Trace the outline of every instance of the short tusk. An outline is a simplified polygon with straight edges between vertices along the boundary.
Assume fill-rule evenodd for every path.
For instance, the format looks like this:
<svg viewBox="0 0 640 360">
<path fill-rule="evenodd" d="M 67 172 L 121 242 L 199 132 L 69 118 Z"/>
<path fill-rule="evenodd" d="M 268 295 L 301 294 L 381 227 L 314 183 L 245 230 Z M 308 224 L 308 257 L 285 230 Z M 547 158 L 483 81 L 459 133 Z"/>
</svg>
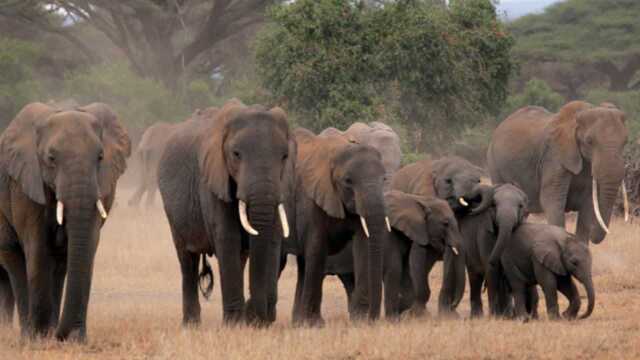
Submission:
<svg viewBox="0 0 640 360">
<path fill-rule="evenodd" d="M 248 220 L 246 208 L 247 207 L 245 202 L 241 200 L 239 200 L 239 212 L 240 220 L 241 224 L 245 231 L 251 235 L 257 236 L 259 234 L 258 231 L 253 228 Z"/>
<path fill-rule="evenodd" d="M 601 215 L 599 207 L 598 198 L 597 183 L 595 178 L 593 178 L 592 181 L 592 196 L 594 212 L 597 220 L 599 224 L 606 234 L 609 234 L 609 230 L 602 218 Z"/>
<path fill-rule="evenodd" d="M 387 228 L 389 232 L 393 232 L 392 231 L 389 219 L 388 217 L 385 217 L 385 220 Z"/>
<path fill-rule="evenodd" d="M 462 196 L 461 198 L 460 196 L 459 200 L 458 200 L 461 205 L 465 207 L 468 207 L 469 205 Z"/>
<path fill-rule="evenodd" d="M 287 215 L 283 204 L 279 204 L 278 207 L 278 211 L 282 227 L 283 233 L 284 238 L 288 238 L 290 233 L 289 224 L 288 225 Z"/>
<path fill-rule="evenodd" d="M 623 199 L 624 211 L 624 219 L 625 223 L 629 221 L 629 205 L 627 192 L 624 180 L 623 179 L 621 186 Z"/>
<path fill-rule="evenodd" d="M 62 202 L 58 200 L 57 204 L 56 215 L 57 222 L 60 226 L 61 225 L 63 224 L 63 220 L 64 206 Z"/>
<path fill-rule="evenodd" d="M 97 208 L 103 220 L 107 218 L 107 213 L 105 209 L 101 200 L 99 198 L 96 203 Z"/>
<path fill-rule="evenodd" d="M 455 246 L 451 246 L 452 251 L 454 254 L 454 255 L 458 256 L 459 254 L 459 253 L 456 247 Z"/>
<path fill-rule="evenodd" d="M 366 220 L 361 216 L 360 218 L 362 227 L 365 234 L 368 239 L 370 236 L 368 228 L 366 222 Z"/>
</svg>

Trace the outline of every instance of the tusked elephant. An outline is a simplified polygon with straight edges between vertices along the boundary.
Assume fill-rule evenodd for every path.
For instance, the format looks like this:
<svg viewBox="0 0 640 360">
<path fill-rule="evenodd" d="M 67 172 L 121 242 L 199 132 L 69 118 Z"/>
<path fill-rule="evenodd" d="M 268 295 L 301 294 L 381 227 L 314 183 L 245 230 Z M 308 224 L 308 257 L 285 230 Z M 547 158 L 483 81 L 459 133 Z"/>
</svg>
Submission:
<svg viewBox="0 0 640 360">
<path fill-rule="evenodd" d="M 410 307 L 411 312 L 416 315 L 424 313 L 430 294 L 428 276 L 436 261 L 444 259 L 444 267 L 441 292 L 445 294 L 440 300 L 447 300 L 439 303 L 439 313 L 446 314 L 455 309 L 463 296 L 465 285 L 465 259 L 461 244 L 461 236 L 455 216 L 447 203 L 439 198 L 411 195 L 395 190 L 385 194 L 385 199 L 392 229 L 384 248 L 384 267 L 385 313 L 388 318 L 395 318 Z"/>
<path fill-rule="evenodd" d="M 586 312 L 579 317 L 586 318 L 592 314 L 595 304 L 595 292 L 591 273 L 592 259 L 587 244 L 577 239 L 563 228 L 552 225 L 542 224 L 525 223 L 518 227 L 511 236 L 511 241 L 507 244 L 501 257 L 501 263 L 513 293 L 515 306 L 515 315 L 520 318 L 527 318 L 527 289 L 537 284 L 541 286 L 544 293 L 547 307 L 547 313 L 550 319 L 556 319 L 560 317 L 557 297 L 558 290 L 569 299 L 569 307 L 564 313 L 565 317 L 571 319 L 576 317 L 580 308 L 580 297 L 571 277 L 576 277 L 584 286 L 587 294 L 588 304 Z"/>
<path fill-rule="evenodd" d="M 298 157 L 296 165 L 296 193 L 289 206 L 296 214 L 295 235 L 285 241 L 285 252 L 297 256 L 298 275 L 293 315 L 293 324 L 323 325 L 321 314 L 322 285 L 325 274 L 327 256 L 339 253 L 354 236 L 352 260 L 355 271 L 355 287 L 349 302 L 349 311 L 352 319 L 364 318 L 375 319 L 379 317 L 382 291 L 382 247 L 389 230 L 385 220 L 385 209 L 383 195 L 384 168 L 378 151 L 369 146 L 352 143 L 340 136 L 319 137 L 305 129 L 296 129 L 295 134 L 298 147 Z"/>
<path fill-rule="evenodd" d="M 157 174 L 160 158 L 168 140 L 171 136 L 182 123 L 177 123 L 157 122 L 149 127 L 145 130 L 139 143 L 134 157 L 138 159 L 141 168 L 139 172 L 140 178 L 136 190 L 128 202 L 128 206 L 138 206 L 145 193 L 147 194 L 146 206 L 150 206 L 154 203 L 158 185 Z M 216 107 L 210 107 L 203 110 L 197 109 L 186 121 L 196 119 L 204 119 L 213 117 L 219 109 Z"/>
<path fill-rule="evenodd" d="M 277 279 L 280 262 L 282 238 L 289 235 L 289 222 L 283 205 L 293 186 L 296 146 L 284 111 L 277 107 L 269 110 L 259 105 L 247 106 L 236 100 L 230 100 L 213 117 L 190 120 L 182 124 L 168 141 L 160 161 L 158 171 L 159 187 L 180 265 L 182 277 L 183 325 L 197 325 L 200 321 L 200 305 L 198 297 L 199 257 L 206 263 L 204 254 L 217 256 L 222 292 L 223 318 L 226 324 L 242 321 L 261 326 L 271 324 L 276 319 Z M 249 299 L 245 304 L 243 275 L 247 257 L 249 261 Z M 213 276 L 206 265 L 199 277 Z"/>
<path fill-rule="evenodd" d="M 22 331 L 26 335 L 45 335 L 55 327 L 55 337 L 60 340 L 71 339 L 83 340 L 86 336 L 86 323 L 95 256 L 100 238 L 100 230 L 113 203 L 117 181 L 126 168 L 126 159 L 131 153 L 130 139 L 114 113 L 106 104 L 97 103 L 67 111 L 56 109 L 41 103 L 31 103 L 21 110 L 0 138 L 0 296 L 3 300 L 4 321 L 11 320 L 16 303 Z M 61 317 L 60 312 L 65 276 L 66 286 Z"/>
<path fill-rule="evenodd" d="M 529 198 L 529 210 L 533 213 L 544 212 L 549 224 L 565 227 L 565 211 L 578 211 L 576 234 L 578 239 L 587 242 L 600 243 L 606 236 L 613 206 L 624 176 L 623 150 L 628 138 L 628 133 L 623 112 L 609 105 L 596 107 L 583 101 L 575 101 L 567 104 L 555 115 L 542 108 L 530 106 L 520 109 L 503 121 L 494 131 L 487 155 L 489 172 L 494 183 L 512 182 L 521 187 Z"/>
</svg>

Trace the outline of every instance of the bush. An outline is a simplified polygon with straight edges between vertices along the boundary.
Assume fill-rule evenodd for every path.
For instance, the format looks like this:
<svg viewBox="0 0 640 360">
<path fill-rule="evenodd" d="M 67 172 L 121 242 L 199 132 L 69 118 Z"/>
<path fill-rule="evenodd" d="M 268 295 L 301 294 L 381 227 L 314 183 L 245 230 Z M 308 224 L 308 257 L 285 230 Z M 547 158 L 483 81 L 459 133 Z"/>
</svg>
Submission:
<svg viewBox="0 0 640 360">
<path fill-rule="evenodd" d="M 539 79 L 533 78 L 527 82 L 522 92 L 508 97 L 505 109 L 503 112 L 503 118 L 514 112 L 518 109 L 528 105 L 536 106 L 540 106 L 552 112 L 557 112 L 561 106 L 565 103 L 565 99 L 560 94 L 556 92 L 544 81 Z"/>
</svg>

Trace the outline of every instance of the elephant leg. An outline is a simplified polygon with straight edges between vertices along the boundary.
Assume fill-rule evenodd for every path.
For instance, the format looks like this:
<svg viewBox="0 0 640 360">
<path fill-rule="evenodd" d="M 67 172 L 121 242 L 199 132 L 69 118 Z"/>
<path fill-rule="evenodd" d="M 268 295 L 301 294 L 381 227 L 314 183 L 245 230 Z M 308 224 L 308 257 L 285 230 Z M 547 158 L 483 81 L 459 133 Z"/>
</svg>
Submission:
<svg viewBox="0 0 640 360">
<path fill-rule="evenodd" d="M 25 248 L 25 254 L 28 283 L 29 303 L 28 333 L 31 335 L 47 335 L 48 331 L 54 327 L 51 321 L 53 309 L 53 276 L 52 269 L 55 264 L 55 259 L 52 255 L 49 246 L 43 246 L 44 240 L 39 238 L 35 238 L 31 237 L 24 240 Z"/>
<path fill-rule="evenodd" d="M 482 274 L 476 273 L 469 273 L 470 294 L 471 318 L 483 317 L 483 311 L 482 296 L 481 296 L 484 277 Z"/>
<path fill-rule="evenodd" d="M 353 253 L 356 282 L 356 286 L 349 306 L 349 311 L 351 319 L 354 320 L 365 318 L 367 314 L 369 305 L 367 283 L 368 271 L 367 240 L 361 236 L 357 236 L 353 242 Z"/>
<path fill-rule="evenodd" d="M 433 253 L 433 251 L 428 251 L 426 247 L 413 243 L 411 247 L 409 259 L 409 264 L 414 293 L 414 300 L 411 311 L 416 315 L 423 315 L 426 310 L 426 304 L 430 298 L 431 292 L 429 285 L 428 278 L 430 272 L 438 258 Z"/>
<path fill-rule="evenodd" d="M 0 250 L 0 256 L 3 260 L 3 265 L 9 278 L 13 296 L 16 303 L 21 327 L 24 334 L 28 327 L 29 299 L 27 283 L 26 264 L 23 253 L 19 250 Z"/>
<path fill-rule="evenodd" d="M 576 238 L 588 245 L 592 224 L 596 222 L 593 212 L 593 207 L 591 197 L 589 197 L 589 200 L 585 201 L 578 212 L 578 215 L 576 229 Z"/>
<path fill-rule="evenodd" d="M 296 288 L 295 293 L 293 310 L 292 315 L 292 321 L 294 324 L 298 324 L 302 323 L 303 319 L 302 304 L 302 296 L 304 287 L 305 273 L 305 264 L 304 257 L 298 255 L 296 259 L 297 277 Z"/>
<path fill-rule="evenodd" d="M 385 246 L 383 280 L 384 286 L 385 314 L 387 318 L 393 319 L 397 319 L 401 313 L 402 309 L 400 307 L 402 279 L 403 274 L 402 261 L 402 255 L 399 250 L 396 237 L 394 235 L 393 238 L 389 240 L 390 246 Z"/>
<path fill-rule="evenodd" d="M 354 273 L 339 273 L 341 274 L 337 274 L 337 275 L 341 282 L 345 290 L 347 296 L 348 302 L 349 304 L 351 301 L 352 297 L 355 287 L 355 277 Z"/>
<path fill-rule="evenodd" d="M 312 245 L 308 243 L 305 253 L 310 255 L 305 256 L 304 277 L 301 306 L 302 321 L 306 322 L 310 325 L 317 326 L 322 326 L 324 322 L 321 316 L 320 310 L 322 299 L 322 286 L 325 274 L 327 254 L 327 250 L 324 242 L 316 241 L 311 241 Z"/>
<path fill-rule="evenodd" d="M 542 287 L 547 308 L 548 317 L 553 320 L 560 319 L 557 295 L 558 288 L 556 275 L 542 266 L 541 264 L 535 263 L 534 266 L 534 271 L 537 281 Z"/>
<path fill-rule="evenodd" d="M 400 314 L 408 310 L 412 307 L 414 300 L 413 283 L 412 285 L 410 272 L 408 268 L 403 269 L 401 281 L 400 292 L 399 306 Z M 405 263 L 408 264 L 408 256 Z"/>
<path fill-rule="evenodd" d="M 527 293 L 526 304 L 527 312 L 531 317 L 533 319 L 538 319 L 538 309 L 539 297 L 536 285 L 527 288 Z"/>
<path fill-rule="evenodd" d="M 13 320 L 14 311 L 15 303 L 15 299 L 11 285 L 9 274 L 0 266 L 0 325 L 11 325 Z"/>
<path fill-rule="evenodd" d="M 66 256 L 62 257 L 57 257 L 53 272 L 53 287 L 52 291 L 53 303 L 53 307 L 51 315 L 51 321 L 54 327 L 57 326 L 59 319 L 62 300 L 63 291 L 67 269 L 67 261 Z"/>
<path fill-rule="evenodd" d="M 565 228 L 565 214 L 566 204 L 571 178 L 570 174 L 565 169 L 550 169 L 543 175 L 540 199 L 542 208 L 544 212 L 548 223 Z"/>
<path fill-rule="evenodd" d="M 180 265 L 182 277 L 182 289 L 183 311 L 183 326 L 197 326 L 200 322 L 200 315 L 201 311 L 198 294 L 198 275 L 199 255 L 190 252 L 185 249 L 177 249 L 178 258 Z"/>
<path fill-rule="evenodd" d="M 514 307 L 515 317 L 521 319 L 528 320 L 528 314 L 526 310 L 526 288 L 523 284 L 519 284 L 513 287 Z"/>
<path fill-rule="evenodd" d="M 577 317 L 581 304 L 580 296 L 577 287 L 575 283 L 570 276 L 558 278 L 558 290 L 566 297 L 569 302 L 569 306 L 562 314 L 563 317 L 567 319 L 574 319 Z"/>
</svg>

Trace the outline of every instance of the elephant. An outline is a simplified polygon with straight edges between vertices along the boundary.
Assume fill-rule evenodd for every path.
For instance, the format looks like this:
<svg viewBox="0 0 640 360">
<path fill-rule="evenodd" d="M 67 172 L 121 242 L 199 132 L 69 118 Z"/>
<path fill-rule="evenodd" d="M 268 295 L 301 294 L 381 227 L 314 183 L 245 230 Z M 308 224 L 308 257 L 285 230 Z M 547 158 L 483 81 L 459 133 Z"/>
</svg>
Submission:
<svg viewBox="0 0 640 360">
<path fill-rule="evenodd" d="M 544 292 L 547 308 L 547 314 L 550 319 L 556 319 L 560 317 L 558 306 L 557 294 L 558 290 L 569 299 L 569 306 L 564 313 L 565 317 L 571 319 L 576 317 L 580 308 L 580 297 L 576 287 L 572 282 L 572 276 L 582 283 L 586 291 L 588 303 L 586 312 L 580 316 L 581 320 L 592 315 L 595 303 L 595 292 L 593 284 L 591 270 L 592 260 L 588 244 L 578 239 L 563 228 L 547 224 L 524 223 L 514 231 L 501 256 L 501 264 L 514 296 L 515 310 L 516 317 L 527 319 L 527 288 L 539 284 Z"/>
<path fill-rule="evenodd" d="M 22 333 L 27 336 L 47 335 L 51 329 L 58 340 L 86 340 L 86 323 L 95 256 L 100 238 L 100 230 L 112 206 L 118 179 L 126 169 L 126 160 L 131 154 L 130 139 L 114 112 L 106 104 L 96 103 L 65 111 L 40 103 L 30 103 L 20 111 L 0 138 L 0 294 L 4 322 L 11 321 L 14 308 L 17 304 Z M 66 277 L 66 290 L 62 304 L 62 295 Z"/>
<path fill-rule="evenodd" d="M 517 183 L 529 197 L 529 210 L 533 213 L 544 213 L 549 224 L 565 227 L 565 211 L 578 211 L 576 234 L 577 238 L 586 242 L 600 243 L 609 231 L 608 227 L 617 194 L 622 182 L 623 195 L 626 199 L 623 181 L 624 171 L 623 149 L 629 137 L 623 112 L 606 104 L 597 107 L 582 101 L 574 101 L 564 105 L 556 115 L 540 107 L 531 106 L 520 109 L 504 120 L 494 131 L 487 154 L 489 172 L 493 183 Z"/>
<path fill-rule="evenodd" d="M 441 292 L 447 295 L 440 298 L 448 300 L 439 302 L 439 313 L 447 314 L 456 308 L 464 293 L 465 283 L 465 260 L 461 245 L 462 240 L 457 221 L 447 202 L 438 198 L 413 195 L 394 190 L 385 194 L 385 200 L 392 230 L 384 249 L 384 269 L 385 313 L 387 318 L 396 318 L 410 305 L 412 314 L 419 315 L 424 313 L 430 294 L 428 275 L 436 261 L 444 259 L 444 267 Z"/>
<path fill-rule="evenodd" d="M 182 124 L 170 137 L 160 160 L 158 171 L 159 188 L 179 261 L 182 278 L 183 325 L 188 327 L 200 324 L 200 305 L 198 295 L 198 279 L 214 278 L 204 256 L 217 256 L 222 294 L 223 320 L 226 325 L 244 321 L 250 325 L 267 326 L 276 319 L 277 280 L 283 238 L 289 236 L 289 224 L 284 204 L 293 188 L 296 151 L 296 144 L 288 125 L 286 112 L 278 107 L 268 109 L 260 105 L 246 106 L 236 99 L 228 101 L 213 117 L 190 120 Z M 243 272 L 248 258 L 249 264 L 249 298 L 245 304 Z M 202 256 L 203 270 L 198 274 L 199 256 Z"/>
<path fill-rule="evenodd" d="M 347 141 L 343 136 L 320 137 L 305 129 L 295 129 L 295 136 L 298 146 L 298 156 L 296 164 L 296 176 L 295 195 L 289 207 L 295 210 L 295 234 L 285 241 L 285 252 L 296 256 L 298 273 L 293 313 L 293 323 L 320 326 L 325 323 L 321 316 L 322 283 L 325 273 L 327 256 L 336 254 L 342 250 L 354 236 L 352 259 L 355 277 L 354 289 L 349 302 L 349 313 L 353 320 L 366 317 L 372 321 L 380 316 L 382 289 L 382 247 L 389 230 L 385 222 L 385 209 L 383 195 L 384 168 L 380 153 L 372 147 Z"/>
<path fill-rule="evenodd" d="M 158 185 L 157 172 L 160 158 L 168 140 L 171 136 L 182 123 L 177 123 L 157 122 L 146 129 L 137 147 L 136 153 L 141 166 L 140 175 L 140 179 L 136 190 L 128 202 L 129 206 L 137 206 L 146 192 L 147 194 L 146 206 L 150 206 L 154 203 Z M 197 109 L 186 121 L 193 119 L 200 119 L 214 117 L 218 110 L 218 107 L 210 107 L 203 110 Z"/>
</svg>

